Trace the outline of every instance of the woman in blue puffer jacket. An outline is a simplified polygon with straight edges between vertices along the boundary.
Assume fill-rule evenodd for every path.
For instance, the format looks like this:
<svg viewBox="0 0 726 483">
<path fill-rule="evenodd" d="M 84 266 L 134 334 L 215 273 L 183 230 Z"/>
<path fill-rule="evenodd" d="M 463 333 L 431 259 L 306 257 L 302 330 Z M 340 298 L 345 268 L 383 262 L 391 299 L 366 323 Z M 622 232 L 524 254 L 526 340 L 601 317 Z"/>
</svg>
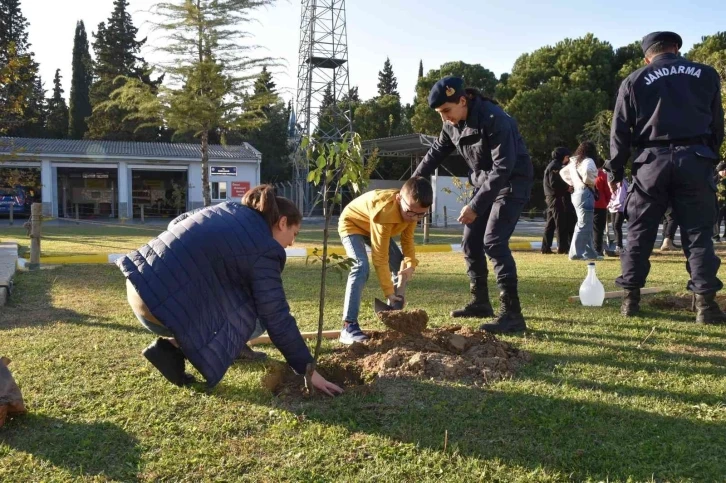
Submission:
<svg viewBox="0 0 726 483">
<path fill-rule="evenodd" d="M 161 337 L 143 351 L 144 356 L 171 382 L 180 386 L 193 382 L 193 377 L 185 373 L 185 359 L 189 361 L 205 378 L 209 387 L 214 387 L 239 355 L 247 348 L 247 342 L 265 330 L 292 368 L 299 374 L 304 374 L 307 366 L 313 359 L 290 312 L 283 288 L 281 276 L 286 260 L 285 248 L 292 245 L 300 228 L 302 217 L 296 206 L 288 199 L 275 196 L 272 186 L 261 185 L 247 192 L 241 203 L 227 202 L 185 214 L 173 221 L 165 232 L 142 247 L 119 259 L 117 263 L 127 280 L 128 301 L 136 316 L 145 327 Z M 317 389 L 329 395 L 340 393 L 342 389 L 313 372 L 312 383 Z"/>
</svg>

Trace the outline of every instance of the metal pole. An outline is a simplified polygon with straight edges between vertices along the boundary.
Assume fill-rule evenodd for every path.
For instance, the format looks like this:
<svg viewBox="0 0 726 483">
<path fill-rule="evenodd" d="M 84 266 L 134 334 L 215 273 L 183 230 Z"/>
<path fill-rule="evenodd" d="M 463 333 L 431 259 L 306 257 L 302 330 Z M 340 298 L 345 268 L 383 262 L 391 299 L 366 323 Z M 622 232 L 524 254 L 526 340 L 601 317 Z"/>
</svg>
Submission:
<svg viewBox="0 0 726 483">
<path fill-rule="evenodd" d="M 39 269 L 40 265 L 41 238 L 42 208 L 42 203 L 33 203 L 31 207 L 31 253 L 29 269 L 32 270 Z"/>
<path fill-rule="evenodd" d="M 14 225 L 14 204 L 10 204 L 12 205 L 9 205 L 9 225 L 12 226 Z"/>
<path fill-rule="evenodd" d="M 142 204 L 140 206 L 140 215 L 141 223 L 143 224 L 145 223 L 144 208 L 144 206 L 146 205 Z"/>
<path fill-rule="evenodd" d="M 429 212 L 423 221 L 424 227 L 423 225 L 424 235 L 423 244 L 428 244 L 429 242 L 430 217 L 430 210 Z"/>
<path fill-rule="evenodd" d="M 444 205 L 443 210 L 444 224 L 444 228 L 447 228 L 448 226 L 447 207 L 445 206 Z"/>
<path fill-rule="evenodd" d="M 79 224 L 79 204 L 77 203 L 75 203 L 75 214 L 76 224 Z"/>
</svg>

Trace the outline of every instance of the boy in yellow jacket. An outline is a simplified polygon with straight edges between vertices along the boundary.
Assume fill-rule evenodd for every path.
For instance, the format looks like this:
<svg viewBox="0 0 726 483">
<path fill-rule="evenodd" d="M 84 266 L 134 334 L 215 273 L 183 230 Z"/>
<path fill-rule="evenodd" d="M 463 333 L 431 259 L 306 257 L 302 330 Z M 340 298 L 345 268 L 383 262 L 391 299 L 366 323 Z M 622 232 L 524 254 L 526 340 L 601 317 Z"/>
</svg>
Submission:
<svg viewBox="0 0 726 483">
<path fill-rule="evenodd" d="M 339 233 L 347 256 L 356 260 L 349 273 L 346 289 L 343 319 L 344 323 L 339 340 L 343 344 L 366 341 L 368 337 L 361 331 L 358 321 L 362 292 L 370 271 L 366 246 L 370 245 L 372 263 L 375 268 L 380 286 L 390 304 L 400 300 L 395 294 L 394 284 L 397 275 L 410 279 L 418 263 L 415 257 L 414 233 L 418 220 L 424 218 L 433 201 L 433 192 L 430 184 L 424 177 L 415 177 L 408 180 L 401 190 L 375 190 L 364 194 L 352 201 L 342 212 L 339 222 Z M 403 253 L 392 239 L 400 234 Z M 402 260 L 405 264 L 405 269 L 398 274 Z"/>
</svg>

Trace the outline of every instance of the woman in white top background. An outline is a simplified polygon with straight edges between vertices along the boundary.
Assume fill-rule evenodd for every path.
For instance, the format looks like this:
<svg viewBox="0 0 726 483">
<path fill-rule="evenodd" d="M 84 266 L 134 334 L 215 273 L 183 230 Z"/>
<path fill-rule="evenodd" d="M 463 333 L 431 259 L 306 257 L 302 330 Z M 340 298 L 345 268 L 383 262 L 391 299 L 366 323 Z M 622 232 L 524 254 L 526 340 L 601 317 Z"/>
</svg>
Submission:
<svg viewBox="0 0 726 483">
<path fill-rule="evenodd" d="M 567 165 L 560 171 L 560 175 L 566 183 L 573 187 L 572 200 L 577 216 L 577 222 L 569 253 L 569 260 L 593 260 L 602 259 L 594 249 L 593 222 L 595 203 L 595 182 L 598 172 L 595 160 L 598 156 L 596 146 L 591 142 L 583 142 L 577 149 Z"/>
</svg>

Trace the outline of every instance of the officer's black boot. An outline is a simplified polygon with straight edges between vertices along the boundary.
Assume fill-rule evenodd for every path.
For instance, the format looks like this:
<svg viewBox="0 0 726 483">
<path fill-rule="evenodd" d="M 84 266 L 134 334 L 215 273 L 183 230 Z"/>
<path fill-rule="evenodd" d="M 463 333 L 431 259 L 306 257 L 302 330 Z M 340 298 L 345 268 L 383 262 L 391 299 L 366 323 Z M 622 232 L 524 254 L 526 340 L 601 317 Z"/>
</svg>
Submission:
<svg viewBox="0 0 726 483">
<path fill-rule="evenodd" d="M 625 289 L 625 296 L 621 305 L 621 309 L 620 311 L 623 316 L 629 317 L 637 315 L 640 310 L 640 306 L 639 308 L 641 294 L 640 293 L 640 289 Z"/>
<path fill-rule="evenodd" d="M 490 317 L 494 316 L 494 312 L 489 299 L 487 283 L 485 282 L 470 283 L 470 291 L 472 295 L 472 299 L 467 305 L 462 308 L 453 310 L 450 314 L 453 318 L 466 317 L 473 317 L 477 318 Z"/>
<path fill-rule="evenodd" d="M 697 313 L 696 322 L 702 324 L 708 324 L 713 325 L 726 323 L 726 315 L 720 308 L 715 299 L 716 295 L 716 291 L 708 294 L 696 294 L 695 301 Z"/>
<path fill-rule="evenodd" d="M 492 333 L 511 333 L 524 331 L 527 329 L 525 321 L 521 311 L 521 306 L 516 287 L 506 287 L 500 289 L 500 309 L 499 313 L 493 321 L 480 326 L 480 330 Z"/>
</svg>

